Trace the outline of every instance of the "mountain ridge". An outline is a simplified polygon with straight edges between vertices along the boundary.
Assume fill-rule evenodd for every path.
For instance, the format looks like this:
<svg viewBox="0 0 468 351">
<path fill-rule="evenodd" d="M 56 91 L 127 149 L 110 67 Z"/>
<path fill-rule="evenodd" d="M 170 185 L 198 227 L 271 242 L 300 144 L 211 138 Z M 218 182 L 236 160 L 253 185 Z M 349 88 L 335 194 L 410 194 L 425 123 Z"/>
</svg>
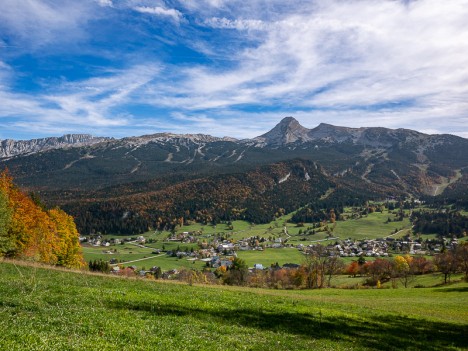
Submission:
<svg viewBox="0 0 468 351">
<path fill-rule="evenodd" d="M 26 140 L 18 140 L 8 139 L 0 140 L 0 158 L 7 158 L 15 156 L 45 151 L 58 148 L 72 147 L 90 145 L 108 140 L 112 140 L 112 138 L 100 137 L 96 137 L 89 134 L 66 134 L 60 137 L 50 137 Z"/>
<path fill-rule="evenodd" d="M 337 126 L 323 122 L 311 129 L 304 127 L 293 117 L 289 116 L 284 118 L 268 132 L 254 138 L 240 139 L 228 136 L 222 137 L 217 137 L 207 134 L 198 133 L 192 134 L 179 134 L 167 132 L 136 136 L 117 138 L 94 136 L 87 134 L 66 134 L 60 137 L 49 137 L 26 140 L 16 140 L 8 139 L 0 140 L 0 159 L 69 147 L 89 146 L 103 142 L 110 142 L 125 143 L 136 145 L 152 142 L 164 143 L 173 140 L 185 140 L 208 143 L 215 142 L 231 142 L 259 147 L 270 146 L 277 147 L 318 141 L 332 143 L 352 142 L 352 144 L 387 147 L 392 146 L 396 142 L 421 141 L 425 143 L 429 140 L 438 141 L 442 139 L 453 138 L 461 140 L 468 140 L 459 136 L 448 134 L 427 134 L 404 128 L 393 129 L 381 127 L 361 127 L 357 128 Z"/>
<path fill-rule="evenodd" d="M 162 218 L 166 208 L 160 209 L 157 204 L 168 203 L 167 212 L 179 217 L 189 210 L 188 219 L 193 220 L 202 214 L 216 218 L 227 218 L 232 211 L 249 208 L 249 218 L 267 222 L 284 201 L 290 211 L 293 207 L 319 201 L 326 191 L 336 206 L 348 201 L 361 203 L 366 200 L 445 195 L 455 199 L 468 195 L 468 140 L 454 135 L 430 135 L 403 129 L 337 127 L 323 122 L 313 129 L 304 128 L 295 118 L 287 117 L 268 132 L 251 139 L 219 138 L 204 134 L 186 134 L 160 133 L 117 139 L 79 136 L 33 141 L 29 147 L 18 148 L 15 156 L 0 158 L 0 168 L 8 168 L 19 186 L 27 191 L 36 192 L 50 206 L 62 206 L 75 216 L 81 228 L 90 231 L 94 227 L 114 231 L 131 232 L 132 228 L 140 230 L 154 226 L 151 212 L 157 211 Z M 321 185 L 318 193 L 306 179 L 312 176 L 312 171 L 304 172 L 300 169 L 316 169 L 321 171 L 315 176 Z M 125 212 L 133 213 L 132 224 L 120 219 Z M 166 217 L 164 225 L 172 223 L 175 218 Z M 102 221 L 103 217 L 114 223 L 109 227 Z M 276 187 L 281 190 L 281 199 L 275 197 Z M 282 170 L 273 180 L 270 173 Z M 223 213 L 217 211 L 222 199 Z M 253 177 L 258 181 L 244 185 Z M 245 194 L 254 194 L 250 201 Z M 263 193 L 257 189 L 270 189 Z"/>
</svg>

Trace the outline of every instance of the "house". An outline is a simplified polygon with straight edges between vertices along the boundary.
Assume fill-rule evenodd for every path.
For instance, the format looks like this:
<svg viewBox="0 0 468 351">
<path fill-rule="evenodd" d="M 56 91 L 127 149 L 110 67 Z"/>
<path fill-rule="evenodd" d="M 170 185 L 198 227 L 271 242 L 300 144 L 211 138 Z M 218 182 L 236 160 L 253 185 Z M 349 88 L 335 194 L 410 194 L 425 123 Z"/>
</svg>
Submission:
<svg viewBox="0 0 468 351">
<path fill-rule="evenodd" d="M 282 268 L 289 269 L 296 269 L 300 267 L 300 265 L 299 264 L 291 263 L 287 263 L 283 265 Z"/>
<path fill-rule="evenodd" d="M 113 266 L 111 269 L 111 273 L 119 273 L 120 271 L 120 267 L 118 266 Z"/>
</svg>

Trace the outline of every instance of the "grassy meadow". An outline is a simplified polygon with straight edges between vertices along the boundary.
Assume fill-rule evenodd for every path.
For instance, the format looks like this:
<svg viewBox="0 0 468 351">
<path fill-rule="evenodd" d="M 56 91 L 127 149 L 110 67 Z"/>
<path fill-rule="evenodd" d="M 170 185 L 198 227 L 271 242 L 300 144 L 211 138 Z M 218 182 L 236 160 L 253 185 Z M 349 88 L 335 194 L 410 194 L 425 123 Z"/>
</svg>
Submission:
<svg viewBox="0 0 468 351">
<path fill-rule="evenodd" d="M 294 291 L 268 290 L 221 286 L 201 286 L 112 277 L 0 262 L 0 349 L 12 351 L 21 350 L 141 350 L 161 349 L 168 350 L 430 350 L 463 350 L 468 348 L 468 283 L 459 283 L 444 287 L 417 289 L 369 289 L 361 290 L 331 289 Z"/>
</svg>

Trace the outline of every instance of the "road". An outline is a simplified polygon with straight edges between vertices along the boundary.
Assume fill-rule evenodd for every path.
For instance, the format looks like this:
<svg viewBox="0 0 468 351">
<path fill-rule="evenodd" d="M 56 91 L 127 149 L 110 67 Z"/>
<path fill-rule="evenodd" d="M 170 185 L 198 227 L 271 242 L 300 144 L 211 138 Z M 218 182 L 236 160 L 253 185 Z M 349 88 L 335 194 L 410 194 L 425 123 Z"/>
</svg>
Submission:
<svg viewBox="0 0 468 351">
<path fill-rule="evenodd" d="M 122 265 L 142 261 L 152 259 L 158 257 L 164 256 L 167 254 L 159 254 L 161 255 L 156 255 L 149 257 L 133 260 L 131 261 L 121 262 L 114 264 L 110 264 L 110 266 L 115 266 Z"/>
</svg>

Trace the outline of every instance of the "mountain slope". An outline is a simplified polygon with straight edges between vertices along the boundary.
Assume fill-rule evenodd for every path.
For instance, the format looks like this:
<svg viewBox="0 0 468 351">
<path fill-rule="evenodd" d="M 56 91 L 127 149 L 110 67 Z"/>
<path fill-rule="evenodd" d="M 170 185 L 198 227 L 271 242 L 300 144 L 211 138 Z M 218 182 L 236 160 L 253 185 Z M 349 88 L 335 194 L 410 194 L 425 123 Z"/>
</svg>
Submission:
<svg viewBox="0 0 468 351">
<path fill-rule="evenodd" d="M 0 158 L 0 166 L 8 167 L 18 183 L 27 190 L 38 192 L 48 205 L 64 205 L 76 216 L 81 228 L 91 229 L 90 218 L 97 215 L 107 218 L 105 212 L 109 210 L 109 216 L 121 216 L 132 209 L 138 198 L 145 199 L 145 208 L 171 212 L 164 221 L 168 223 L 189 207 L 206 209 L 210 206 L 217 206 L 221 199 L 216 187 L 226 190 L 227 198 L 223 200 L 232 209 L 239 205 L 234 189 L 246 194 L 241 205 L 263 214 L 250 216 L 269 220 L 276 210 L 275 206 L 284 207 L 271 195 L 259 194 L 244 187 L 250 173 L 277 164 L 286 164 L 292 160 L 314 164 L 320 171 L 321 177 L 339 191 L 335 194 L 339 200 L 346 194 L 365 194 L 369 197 L 380 198 L 407 196 L 437 195 L 444 192 L 467 194 L 464 176 L 468 168 L 468 140 L 450 135 L 428 135 L 414 131 L 402 129 L 339 127 L 323 123 L 312 129 L 304 128 L 293 117 L 287 117 L 270 131 L 254 139 L 240 140 L 232 138 L 218 138 L 201 134 L 180 135 L 164 133 L 119 139 L 80 137 L 52 138 L 41 142 L 31 141 L 30 145 L 14 149 L 19 155 Z M 303 182 L 292 182 L 295 178 L 291 175 L 291 187 L 281 185 L 283 201 L 296 204 L 303 203 L 301 194 Z M 140 228 L 154 226 L 155 220 L 141 217 L 132 226 Z M 257 184 L 247 187 L 261 189 L 271 183 L 271 178 L 261 176 Z M 90 213 L 79 210 L 84 202 Z M 165 209 L 152 203 L 169 203 Z M 244 202 L 249 197 L 255 198 L 255 204 Z M 209 196 L 212 202 L 206 201 L 206 193 L 218 194 Z M 216 218 L 225 218 L 226 214 L 216 214 Z M 302 200 L 290 202 L 288 198 Z M 276 205 L 269 207 L 268 200 Z M 169 211 L 173 208 L 178 208 L 174 213 Z M 311 196 L 308 201 L 316 201 Z M 262 206 L 269 210 L 261 210 Z"/>
<path fill-rule="evenodd" d="M 151 190 L 152 183 L 145 183 L 149 186 L 143 191 L 132 192 L 122 186 L 95 193 L 96 198 L 77 202 L 63 202 L 62 207 L 77 218 L 77 225 L 85 232 L 98 231 L 110 233 L 126 233 L 143 232 L 152 228 L 167 229 L 190 220 L 208 224 L 238 219 L 243 219 L 256 223 L 270 222 L 278 211 L 289 212 L 308 203 L 312 199 L 319 198 L 331 187 L 335 187 L 318 165 L 310 161 L 292 160 L 256 168 L 244 173 L 234 173 L 184 181 L 162 188 L 157 186 Z"/>
</svg>

